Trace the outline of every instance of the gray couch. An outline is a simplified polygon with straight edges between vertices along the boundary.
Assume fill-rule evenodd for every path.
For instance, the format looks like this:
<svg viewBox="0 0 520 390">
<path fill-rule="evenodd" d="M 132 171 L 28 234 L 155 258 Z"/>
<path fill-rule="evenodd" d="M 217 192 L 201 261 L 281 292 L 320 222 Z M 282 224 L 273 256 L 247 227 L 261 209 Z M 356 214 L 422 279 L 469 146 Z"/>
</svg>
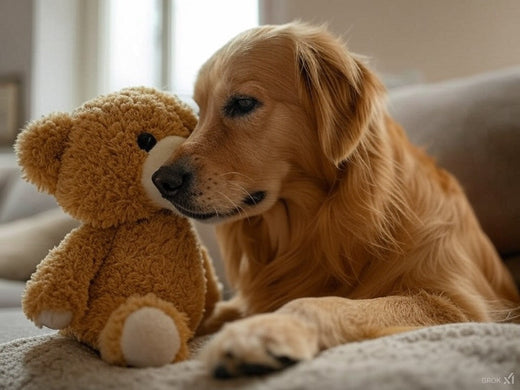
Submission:
<svg viewBox="0 0 520 390">
<path fill-rule="evenodd" d="M 382 387 L 399 389 L 410 388 L 477 388 L 512 382 L 517 374 L 516 387 L 520 381 L 520 325 L 496 324 L 458 324 L 436 327 L 366 342 L 349 344 L 324 353 L 312 361 L 266 378 L 242 379 L 221 384 L 207 377 L 201 364 L 195 360 L 157 369 L 124 369 L 108 366 L 87 348 L 47 330 L 39 330 L 24 318 L 20 308 L 20 297 L 24 283 L 38 262 L 76 223 L 62 213 L 51 198 L 38 193 L 30 186 L 21 181 L 12 155 L 5 153 L 0 158 L 0 281 L 0 344 L 0 384 L 0 388 L 142 388 L 229 388 L 246 387 L 258 389 L 291 388 L 366 388 Z M 444 166 L 460 179 L 484 229 L 490 237 L 519 283 L 520 279 L 520 68 L 513 68 L 463 79 L 434 84 L 407 87 L 391 91 L 389 101 L 390 109 L 414 142 L 423 146 Z M 219 269 L 221 264 L 212 228 L 197 225 Z"/>
</svg>

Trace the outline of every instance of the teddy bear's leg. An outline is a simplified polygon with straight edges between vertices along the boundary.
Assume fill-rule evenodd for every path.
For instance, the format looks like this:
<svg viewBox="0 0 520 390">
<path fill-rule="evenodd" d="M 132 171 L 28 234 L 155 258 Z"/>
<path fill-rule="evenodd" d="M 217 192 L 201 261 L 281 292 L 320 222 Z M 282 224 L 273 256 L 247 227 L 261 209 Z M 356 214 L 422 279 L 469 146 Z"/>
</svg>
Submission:
<svg viewBox="0 0 520 390">
<path fill-rule="evenodd" d="M 153 294 L 149 294 L 145 296 L 134 296 L 129 298 L 112 313 L 99 337 L 99 348 L 102 359 L 112 364 L 136 366 L 136 367 L 159 366 L 173 362 L 187 359 L 189 354 L 187 342 L 192 337 L 192 332 L 188 326 L 187 317 L 176 309 L 173 304 L 162 300 Z"/>
</svg>

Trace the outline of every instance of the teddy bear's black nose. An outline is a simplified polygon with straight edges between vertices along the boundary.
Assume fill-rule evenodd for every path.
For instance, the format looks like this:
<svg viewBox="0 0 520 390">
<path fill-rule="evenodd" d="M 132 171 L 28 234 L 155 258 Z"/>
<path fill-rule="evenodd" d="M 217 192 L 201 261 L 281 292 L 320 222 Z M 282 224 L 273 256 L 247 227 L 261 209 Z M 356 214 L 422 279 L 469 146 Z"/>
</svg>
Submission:
<svg viewBox="0 0 520 390">
<path fill-rule="evenodd" d="M 162 166 L 152 176 L 152 181 L 163 197 L 170 201 L 172 201 L 176 195 L 185 193 L 189 186 L 192 180 L 193 174 L 186 168 L 184 164 L 176 164 L 172 165 Z"/>
</svg>

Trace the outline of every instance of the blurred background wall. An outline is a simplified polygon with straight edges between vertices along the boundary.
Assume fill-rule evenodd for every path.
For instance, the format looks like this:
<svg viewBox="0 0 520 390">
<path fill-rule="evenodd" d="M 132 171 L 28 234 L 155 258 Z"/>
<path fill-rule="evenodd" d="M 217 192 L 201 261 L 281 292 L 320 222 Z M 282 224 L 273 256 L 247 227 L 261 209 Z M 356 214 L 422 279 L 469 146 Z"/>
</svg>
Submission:
<svg viewBox="0 0 520 390">
<path fill-rule="evenodd" d="M 352 51 L 369 56 L 372 64 L 380 73 L 390 76 L 419 79 L 425 81 L 437 81 L 520 64 L 520 1 L 515 0 L 312 0 L 262 0 L 261 5 L 260 22 L 278 24 L 298 19 L 315 23 L 327 23 L 330 29 L 343 37 Z"/>
<path fill-rule="evenodd" d="M 369 56 L 372 67 L 382 76 L 389 87 L 403 84 L 443 80 L 520 64 L 520 0 L 246 0 L 112 0 L 1 0 L 0 5 L 0 78 L 15 76 L 21 81 L 22 103 L 19 108 L 21 123 L 52 110 L 68 110 L 94 95 L 110 90 L 110 63 L 118 53 L 117 42 L 110 42 L 113 23 L 131 17 L 125 14 L 137 6 L 150 8 L 150 13 L 159 15 L 156 23 L 134 23 L 134 29 L 156 28 L 141 34 L 152 37 L 169 37 L 173 53 L 164 53 L 164 43 L 150 42 L 147 46 L 158 45 L 156 63 L 169 68 L 157 71 L 166 77 L 148 77 L 141 80 L 158 80 L 155 86 L 179 92 L 169 81 L 185 77 L 174 72 L 191 65 L 175 65 L 175 56 L 204 58 L 238 31 L 260 23 L 278 24 L 298 19 L 314 23 L 327 23 L 335 33 L 342 36 L 352 51 Z M 229 30 L 222 40 L 203 48 L 202 44 L 224 29 Z M 174 27 L 181 22 L 193 29 L 180 33 Z M 196 73 L 197 63 L 188 77 L 188 85 Z M 128 63 L 128 68 L 137 67 L 135 61 L 122 59 Z M 128 84 L 140 83 L 139 79 L 129 79 Z M 189 95 L 190 91 L 185 88 L 180 93 Z"/>
<path fill-rule="evenodd" d="M 33 43 L 32 37 L 33 33 L 33 4 L 32 0 L 2 0 L 0 3 L 0 79 L 15 78 L 20 82 L 21 105 L 19 114 L 21 121 L 27 120 L 30 115 L 30 111 L 32 71 L 31 72 Z"/>
</svg>

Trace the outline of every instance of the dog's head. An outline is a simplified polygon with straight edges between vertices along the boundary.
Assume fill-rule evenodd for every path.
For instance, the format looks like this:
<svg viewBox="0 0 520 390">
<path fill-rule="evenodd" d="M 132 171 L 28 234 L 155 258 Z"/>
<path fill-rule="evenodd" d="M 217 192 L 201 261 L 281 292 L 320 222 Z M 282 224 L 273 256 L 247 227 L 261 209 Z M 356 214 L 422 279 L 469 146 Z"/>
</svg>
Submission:
<svg viewBox="0 0 520 390">
<path fill-rule="evenodd" d="M 247 31 L 236 37 L 212 56 L 201 69 L 196 83 L 194 97 L 200 108 L 199 122 L 191 136 L 174 154 L 167 165 L 160 168 L 154 175 L 154 182 L 161 192 L 181 213 L 200 220 L 213 221 L 236 219 L 263 213 L 291 192 L 301 191 L 300 196 L 305 196 L 303 182 L 311 181 L 317 185 L 325 187 L 359 143 L 369 126 L 379 115 L 382 87 L 359 60 L 347 52 L 342 43 L 323 29 L 296 23 L 280 26 L 264 26 Z"/>
</svg>

